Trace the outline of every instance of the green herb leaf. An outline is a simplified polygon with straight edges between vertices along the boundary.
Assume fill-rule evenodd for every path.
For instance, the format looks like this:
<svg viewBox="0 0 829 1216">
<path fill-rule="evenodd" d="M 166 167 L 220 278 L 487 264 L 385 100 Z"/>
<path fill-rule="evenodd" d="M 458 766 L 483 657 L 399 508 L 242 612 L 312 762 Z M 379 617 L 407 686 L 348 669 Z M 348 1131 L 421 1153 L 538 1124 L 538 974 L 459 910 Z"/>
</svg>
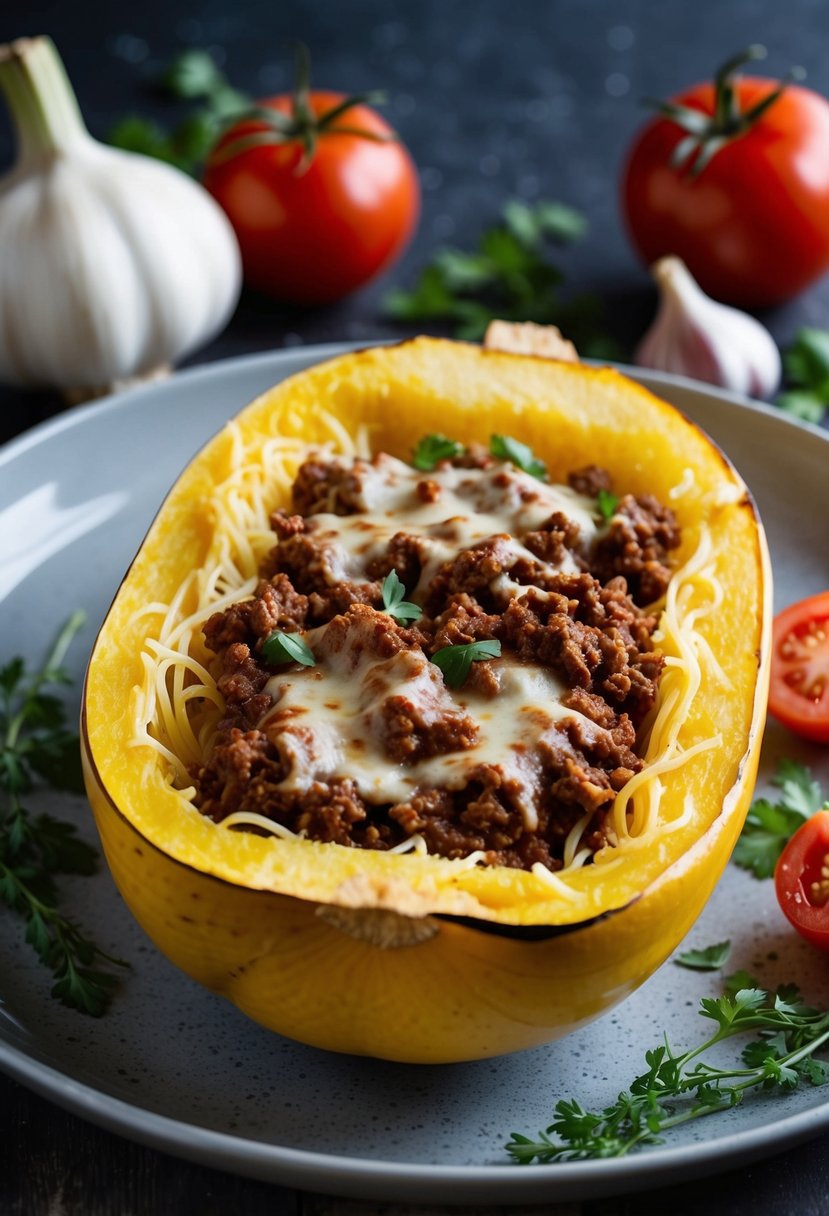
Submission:
<svg viewBox="0 0 829 1216">
<path fill-rule="evenodd" d="M 519 200 L 507 201 L 500 222 L 484 231 L 472 251 L 451 248 L 437 251 L 431 263 L 422 270 L 411 291 L 393 290 L 383 303 L 388 314 L 398 321 L 420 325 L 430 321 L 448 323 L 457 338 L 480 340 L 491 320 L 534 321 L 543 324 L 556 324 L 584 350 L 601 357 L 616 357 L 625 354 L 601 334 L 602 304 L 596 297 L 583 295 L 563 301 L 558 294 L 564 277 L 560 269 L 548 260 L 544 246 L 551 241 L 560 243 L 578 238 L 587 229 L 583 216 L 563 204 L 543 200 L 532 207 Z"/>
<path fill-rule="evenodd" d="M 57 789 L 77 790 L 80 776 L 80 752 L 78 739 L 66 729 L 64 703 L 44 690 L 47 685 L 69 683 L 61 665 L 70 643 L 85 619 L 82 613 L 74 613 L 60 631 L 42 667 L 29 675 L 21 658 L 13 659 L 0 670 L 0 786 L 7 794 L 0 808 L 0 900 L 26 920 L 25 939 L 56 978 L 52 994 L 69 1006 L 98 1017 L 105 1010 L 115 981 L 107 972 L 89 970 L 91 964 L 123 966 L 128 965 L 106 954 L 58 909 L 54 875 L 64 873 L 88 875 L 96 870 L 97 851 L 77 836 L 75 827 L 49 815 L 31 816 L 20 800 L 41 776 Z"/>
<path fill-rule="evenodd" d="M 490 437 L 490 453 L 496 458 L 509 461 L 521 470 L 538 479 L 545 479 L 547 475 L 546 465 L 540 460 L 536 458 L 531 448 L 525 444 L 509 436 L 494 434 Z"/>
<path fill-rule="evenodd" d="M 820 785 L 811 775 L 810 771 L 804 764 L 785 758 L 779 761 L 773 782 L 781 791 L 782 799 L 790 809 L 797 811 L 805 818 L 809 818 L 819 810 L 824 809 L 825 801 Z"/>
<path fill-rule="evenodd" d="M 777 398 L 776 403 L 780 409 L 798 419 L 818 426 L 822 422 L 827 406 L 826 400 L 807 389 L 794 389 L 780 393 Z"/>
<path fill-rule="evenodd" d="M 418 620 L 422 614 L 422 609 L 416 604 L 404 600 L 405 588 L 396 571 L 392 569 L 386 577 L 382 585 L 382 594 L 384 609 L 397 623 L 402 625 L 407 621 Z"/>
<path fill-rule="evenodd" d="M 803 1082 L 819 1086 L 829 1080 L 829 1067 L 813 1055 L 829 1043 L 829 1011 L 807 1007 L 793 985 L 771 994 L 742 973 L 728 979 L 722 997 L 701 999 L 699 1014 L 715 1023 L 716 1029 L 703 1043 L 679 1054 L 667 1042 L 645 1053 L 646 1068 L 613 1103 L 598 1111 L 585 1110 L 575 1099 L 561 1100 L 555 1105 L 553 1122 L 534 1138 L 514 1132 L 505 1148 L 513 1161 L 521 1164 L 621 1157 L 643 1146 L 660 1142 L 675 1126 L 736 1107 L 751 1090 L 789 1092 Z M 722 1065 L 720 1053 L 708 1060 L 704 1054 L 729 1038 L 749 1033 L 757 1036 L 743 1049 L 741 1061 L 733 1066 Z"/>
<path fill-rule="evenodd" d="M 422 471 L 433 471 L 439 462 L 445 460 L 450 460 L 460 455 L 465 451 L 462 444 L 439 433 L 425 435 L 419 440 L 413 452 L 412 463 L 415 468 Z"/>
<path fill-rule="evenodd" d="M 826 806 L 820 787 L 806 767 L 789 760 L 782 760 L 773 782 L 781 791 L 781 799 L 774 803 L 766 798 L 758 798 L 752 804 L 733 854 L 734 863 L 749 870 L 759 879 L 772 877 L 777 862 L 791 836 L 812 814 Z"/>
<path fill-rule="evenodd" d="M 274 666 L 288 662 L 296 662 L 308 667 L 316 665 L 316 660 L 312 651 L 299 633 L 290 634 L 277 630 L 272 632 L 262 644 L 261 651 L 263 657 L 267 663 Z"/>
<path fill-rule="evenodd" d="M 829 405 L 829 332 L 811 327 L 804 327 L 799 330 L 791 347 L 784 352 L 783 361 L 788 389 L 780 394 L 775 402 L 781 409 L 802 420 L 815 424 L 820 424 Z"/>
<path fill-rule="evenodd" d="M 598 514 L 605 522 L 609 522 L 615 514 L 619 501 L 618 496 L 606 489 L 600 488 L 596 498 Z"/>
<path fill-rule="evenodd" d="M 675 964 L 689 969 L 707 971 L 720 969 L 725 963 L 729 955 L 731 947 L 731 941 L 727 940 L 699 950 L 691 949 L 677 956 L 674 960 Z"/>
<path fill-rule="evenodd" d="M 478 660 L 499 657 L 501 653 L 501 643 L 496 639 L 489 639 L 470 643 L 445 647 L 437 651 L 432 657 L 431 661 L 440 668 L 444 676 L 444 681 L 448 687 L 455 688 L 462 686 L 468 677 L 472 662 Z"/>
<path fill-rule="evenodd" d="M 119 120 L 110 131 L 107 138 L 111 145 L 158 159 L 194 174 L 205 159 L 226 125 L 251 109 L 252 101 L 249 96 L 234 89 L 208 52 L 193 48 L 176 57 L 162 74 L 161 83 L 166 92 L 174 99 L 200 103 L 171 130 L 166 130 L 155 122 L 140 116 L 129 116 Z"/>
<path fill-rule="evenodd" d="M 163 73 L 162 84 L 173 97 L 189 100 L 208 98 L 226 86 L 226 79 L 209 52 L 196 48 L 185 51 L 172 60 Z"/>
</svg>

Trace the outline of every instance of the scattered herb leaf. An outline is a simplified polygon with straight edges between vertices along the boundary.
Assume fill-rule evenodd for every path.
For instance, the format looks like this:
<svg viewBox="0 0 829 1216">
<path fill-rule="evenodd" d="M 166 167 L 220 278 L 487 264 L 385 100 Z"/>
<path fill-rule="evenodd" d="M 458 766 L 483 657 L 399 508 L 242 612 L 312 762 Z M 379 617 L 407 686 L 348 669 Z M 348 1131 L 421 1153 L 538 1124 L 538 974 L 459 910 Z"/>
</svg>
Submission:
<svg viewBox="0 0 829 1216">
<path fill-rule="evenodd" d="M 251 109 L 252 98 L 234 89 L 208 52 L 194 48 L 177 56 L 164 70 L 160 83 L 165 93 L 173 99 L 198 105 L 169 131 L 153 121 L 137 115 L 130 115 L 119 120 L 108 133 L 108 142 L 116 147 L 150 156 L 174 165 L 188 173 L 196 173 L 227 123 Z"/>
<path fill-rule="evenodd" d="M 395 570 L 391 570 L 384 580 L 382 587 L 382 594 L 384 610 L 401 626 L 408 621 L 417 621 L 423 613 L 421 607 L 404 599 L 405 593 L 405 587 Z"/>
<path fill-rule="evenodd" d="M 804 327 L 799 330 L 791 347 L 786 350 L 783 358 L 787 389 L 778 396 L 776 403 L 780 408 L 802 420 L 820 425 L 829 406 L 829 332 L 811 327 Z"/>
<path fill-rule="evenodd" d="M 84 613 L 77 612 L 64 624 L 42 668 L 28 675 L 22 658 L 14 658 L 0 670 L 0 788 L 4 795 L 0 809 L 0 899 L 26 919 L 25 939 L 54 976 L 52 995 L 70 1007 L 100 1017 L 109 1003 L 116 980 L 105 966 L 128 966 L 102 950 L 57 908 L 56 874 L 93 874 L 99 854 L 76 834 L 76 828 L 45 813 L 34 818 L 21 801 L 41 777 L 58 790 L 82 792 L 79 739 L 67 729 L 64 706 L 58 698 L 44 691 L 47 686 L 70 683 L 61 665 L 72 639 L 84 623 Z"/>
<path fill-rule="evenodd" d="M 267 663 L 273 666 L 288 662 L 297 662 L 304 666 L 313 666 L 317 663 L 312 650 L 298 633 L 286 633 L 276 629 L 265 640 L 262 645 L 261 652 L 263 657 Z"/>
<path fill-rule="evenodd" d="M 562 301 L 559 290 L 565 276 L 548 260 L 547 245 L 551 242 L 563 244 L 583 236 L 588 224 L 581 214 L 559 202 L 541 201 L 532 206 L 512 199 L 504 207 L 500 222 L 482 233 L 476 249 L 470 252 L 454 248 L 440 250 L 422 271 L 412 291 L 395 290 L 386 297 L 385 308 L 390 317 L 405 323 L 442 322 L 460 339 L 480 340 L 491 320 L 526 321 L 559 325 L 568 337 L 574 340 L 583 354 L 604 358 L 620 357 L 625 353 L 602 332 L 602 305 L 596 297 L 582 294 Z"/>
<path fill-rule="evenodd" d="M 586 1111 L 576 1100 L 561 1100 L 555 1107 L 555 1120 L 534 1139 L 514 1132 L 505 1147 L 515 1163 L 524 1164 L 620 1157 L 643 1145 L 661 1143 L 666 1132 L 686 1122 L 732 1108 L 751 1090 L 788 1092 L 804 1082 L 818 1086 L 829 1080 L 829 1066 L 812 1055 L 829 1041 L 829 1012 L 803 1005 L 799 991 L 791 984 L 772 993 L 758 986 L 742 972 L 734 980 L 749 980 L 749 986 L 737 988 L 728 980 L 722 997 L 701 999 L 699 1013 L 716 1024 L 716 1031 L 700 1045 L 677 1055 L 667 1042 L 645 1053 L 646 1068 L 612 1104 L 597 1112 Z M 751 1032 L 757 1035 L 742 1051 L 741 1066 L 724 1067 L 702 1058 L 709 1049 L 730 1038 Z"/>
<path fill-rule="evenodd" d="M 618 496 L 606 489 L 600 488 L 598 492 L 596 501 L 598 513 L 605 522 L 609 522 L 615 513 L 619 502 Z"/>
<path fill-rule="evenodd" d="M 488 639 L 470 643 L 445 647 L 439 650 L 432 656 L 432 660 L 442 671 L 446 685 L 453 688 L 460 687 L 464 684 L 469 674 L 472 662 L 477 660 L 500 657 L 502 644 L 496 639 Z"/>
<path fill-rule="evenodd" d="M 736 864 L 750 871 L 759 879 L 772 877 L 777 862 L 789 839 L 800 826 L 818 810 L 829 808 L 818 783 L 813 780 L 807 767 L 790 760 L 782 760 L 772 782 L 781 790 L 781 798 L 775 803 L 766 798 L 758 798 L 752 804 L 732 857 Z"/>
<path fill-rule="evenodd" d="M 547 475 L 546 465 L 540 460 L 536 458 L 531 448 L 527 445 L 509 436 L 494 434 L 490 437 L 490 454 L 499 459 L 508 460 L 521 470 L 538 479 L 545 479 Z"/>
<path fill-rule="evenodd" d="M 678 965 L 689 969 L 702 971 L 719 970 L 725 963 L 730 953 L 731 942 L 727 940 L 699 950 L 691 949 L 677 956 L 673 961 Z"/>
<path fill-rule="evenodd" d="M 425 436 L 420 439 L 414 449 L 412 460 L 413 466 L 421 471 L 433 471 L 439 462 L 445 460 L 450 460 L 464 453 L 464 445 L 439 433 L 433 433 Z"/>
</svg>

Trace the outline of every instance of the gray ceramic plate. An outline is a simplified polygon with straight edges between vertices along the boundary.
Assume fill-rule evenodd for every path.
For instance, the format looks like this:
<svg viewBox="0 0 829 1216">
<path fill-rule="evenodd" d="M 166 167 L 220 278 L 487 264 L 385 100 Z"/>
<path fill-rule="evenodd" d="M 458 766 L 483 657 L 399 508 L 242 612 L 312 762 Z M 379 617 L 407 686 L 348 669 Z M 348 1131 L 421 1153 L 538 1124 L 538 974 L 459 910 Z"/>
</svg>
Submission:
<svg viewBox="0 0 829 1216">
<path fill-rule="evenodd" d="M 133 970 L 109 1014 L 97 1022 L 64 1009 L 48 997 L 48 978 L 30 956 L 13 916 L 0 916 L 0 1065 L 26 1084 L 82 1116 L 138 1140 L 207 1164 L 306 1189 L 356 1196 L 456 1203 L 545 1201 L 620 1192 L 712 1172 L 778 1149 L 829 1126 L 829 1089 L 809 1088 L 783 1098 L 759 1097 L 730 1112 L 681 1128 L 667 1143 L 627 1159 L 523 1168 L 510 1164 L 501 1146 L 513 1130 L 531 1134 L 548 1123 L 556 1100 L 574 1095 L 587 1107 L 604 1105 L 623 1089 L 665 1029 L 677 1046 L 702 1041 L 706 1025 L 696 1012 L 700 997 L 717 992 L 720 977 L 665 965 L 635 996 L 591 1027 L 551 1046 L 493 1061 L 438 1067 L 405 1066 L 326 1054 L 269 1034 L 177 972 L 146 942 L 105 873 L 65 883 L 66 902 L 105 948 L 132 961 Z M 164 493 L 196 449 L 239 407 L 274 382 L 342 348 L 319 348 L 232 361 L 183 373 L 168 382 L 78 410 L 34 430 L 0 452 L 0 635 L 3 652 L 39 659 L 56 628 L 77 605 L 85 607 L 89 620 L 69 659 L 78 683 L 99 622 Z M 769 532 L 777 585 L 777 607 L 829 586 L 827 533 L 829 436 L 791 423 L 779 414 L 682 381 L 651 375 L 641 377 L 707 429 L 736 462 L 757 498 Z M 746 967 L 769 985 L 794 979 L 814 1003 L 829 1003 L 827 966 L 787 929 L 770 887 L 731 867 L 687 942 L 701 947 L 729 936 L 734 944 L 728 968 Z M 829 787 L 828 756 L 771 727 L 765 740 L 764 775 L 768 780 L 781 753 L 808 761 Z M 82 799 L 44 797 L 40 805 L 75 820 L 92 840 L 89 811 Z"/>
</svg>

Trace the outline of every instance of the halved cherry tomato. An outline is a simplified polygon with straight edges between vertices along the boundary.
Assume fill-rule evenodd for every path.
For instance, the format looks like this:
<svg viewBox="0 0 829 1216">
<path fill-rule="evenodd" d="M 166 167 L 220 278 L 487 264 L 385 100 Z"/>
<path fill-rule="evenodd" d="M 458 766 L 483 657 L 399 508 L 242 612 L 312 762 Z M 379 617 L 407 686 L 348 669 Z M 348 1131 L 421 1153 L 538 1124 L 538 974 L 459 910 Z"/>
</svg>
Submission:
<svg viewBox="0 0 829 1216">
<path fill-rule="evenodd" d="M 774 620 L 769 710 L 780 722 L 802 737 L 815 742 L 829 742 L 829 590 L 793 604 L 778 615 Z"/>
<path fill-rule="evenodd" d="M 801 826 L 791 838 L 777 864 L 775 871 L 775 885 L 778 902 L 784 914 L 800 935 L 821 949 L 829 951 L 829 811 L 819 811 Z"/>
</svg>

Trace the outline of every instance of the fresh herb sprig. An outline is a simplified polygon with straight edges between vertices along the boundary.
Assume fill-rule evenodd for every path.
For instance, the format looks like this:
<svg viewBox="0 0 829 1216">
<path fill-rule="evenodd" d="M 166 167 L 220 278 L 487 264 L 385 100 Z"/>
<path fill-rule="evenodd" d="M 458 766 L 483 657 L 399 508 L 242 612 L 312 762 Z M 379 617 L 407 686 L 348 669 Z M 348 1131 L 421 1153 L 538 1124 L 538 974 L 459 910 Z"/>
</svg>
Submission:
<svg viewBox="0 0 829 1216">
<path fill-rule="evenodd" d="M 522 1164 L 621 1157 L 642 1146 L 662 1143 L 665 1134 L 684 1123 L 729 1109 L 739 1104 L 752 1089 L 782 1093 L 795 1089 L 804 1080 L 815 1086 L 829 1081 L 829 1066 L 813 1054 L 829 1042 L 829 1012 L 805 1005 L 796 986 L 785 986 L 773 992 L 764 989 L 743 971 L 726 983 L 722 997 L 702 999 L 698 1013 L 716 1024 L 716 1030 L 701 1044 L 677 1055 L 668 1042 L 645 1053 L 646 1068 L 612 1104 L 599 1111 L 587 1111 L 575 1100 L 561 1100 L 555 1107 L 555 1120 L 534 1139 L 514 1132 L 505 1147 L 514 1162 Z M 728 1039 L 748 1033 L 757 1035 L 741 1052 L 742 1067 L 721 1067 L 704 1059 L 706 1053 Z"/>
<path fill-rule="evenodd" d="M 819 784 L 812 778 L 807 766 L 785 759 L 779 763 L 773 783 L 782 793 L 775 803 L 766 798 L 756 799 L 751 806 L 732 858 L 736 865 L 751 871 L 759 879 L 772 877 L 777 862 L 790 838 L 804 822 L 819 810 L 829 808 Z"/>
<path fill-rule="evenodd" d="M 118 121 L 108 134 L 108 142 L 114 146 L 160 159 L 190 173 L 195 173 L 226 125 L 251 109 L 253 99 L 231 87 L 227 78 L 207 51 L 194 48 L 179 54 L 166 68 L 159 82 L 161 88 L 170 98 L 190 103 L 193 109 L 171 130 L 166 130 L 153 121 L 139 115 L 130 115 Z"/>
<path fill-rule="evenodd" d="M 299 633 L 287 633 L 276 629 L 264 641 L 261 648 L 262 656 L 269 665 L 277 665 L 289 662 L 296 662 L 304 666 L 310 667 L 316 665 L 316 659 L 311 649 Z"/>
<path fill-rule="evenodd" d="M 422 614 L 422 608 L 418 605 L 404 599 L 406 589 L 394 569 L 385 577 L 382 587 L 383 610 L 391 616 L 399 624 L 404 626 L 406 622 L 418 620 Z"/>
<path fill-rule="evenodd" d="M 501 653 L 501 642 L 496 639 L 487 639 L 466 644 L 451 645 L 438 650 L 432 657 L 431 661 L 442 670 L 446 686 L 454 688 L 461 687 L 468 677 L 473 661 L 499 657 Z"/>
<path fill-rule="evenodd" d="M 490 453 L 498 459 L 509 461 L 520 470 L 540 480 L 546 479 L 547 469 L 543 461 L 537 458 L 529 446 L 509 436 L 494 434 L 490 437 Z"/>
<path fill-rule="evenodd" d="M 465 450 L 464 445 L 439 433 L 434 433 L 423 436 L 413 449 L 412 464 L 417 470 L 428 472 L 434 470 L 441 461 L 453 459 L 463 454 Z"/>
<path fill-rule="evenodd" d="M 616 512 L 618 506 L 619 500 L 618 496 L 606 489 L 600 488 L 597 494 L 596 502 L 598 515 L 604 522 L 609 523 Z"/>
<path fill-rule="evenodd" d="M 61 665 L 71 641 L 84 622 L 84 615 L 78 611 L 64 624 L 42 667 L 29 675 L 21 658 L 14 658 L 0 670 L 0 789 L 3 795 L 0 811 L 0 899 L 26 919 L 25 938 L 56 979 L 51 994 L 69 1007 L 99 1017 L 108 1005 L 116 980 L 107 967 L 128 965 L 101 950 L 77 924 L 60 912 L 55 877 L 61 874 L 90 875 L 96 868 L 98 852 L 79 838 L 74 827 L 46 814 L 32 816 L 22 801 L 40 778 L 58 790 L 83 792 L 78 737 L 67 729 L 63 703 L 45 688 L 70 682 Z"/>
<path fill-rule="evenodd" d="M 829 332 L 811 327 L 804 327 L 799 330 L 792 346 L 784 352 L 784 365 L 787 387 L 777 398 L 776 403 L 783 410 L 802 420 L 816 424 L 821 423 L 829 406 Z"/>
<path fill-rule="evenodd" d="M 621 353 L 601 331 L 601 305 L 594 296 L 583 295 L 562 301 L 559 291 L 564 279 L 563 272 L 547 256 L 550 244 L 564 245 L 584 235 L 588 223 L 579 212 L 558 202 L 542 201 L 531 206 L 516 199 L 506 203 L 499 222 L 481 235 L 477 248 L 470 253 L 456 248 L 441 249 L 421 273 L 412 291 L 395 290 L 386 297 L 385 306 L 390 316 L 403 323 L 445 322 L 457 338 L 480 340 L 492 319 L 557 324 L 585 353 L 604 358 L 616 357 Z"/>
<path fill-rule="evenodd" d="M 728 940 L 700 949 L 690 949 L 676 956 L 674 960 L 676 965 L 692 970 L 705 971 L 719 970 L 726 962 L 730 953 L 732 943 Z"/>
</svg>

